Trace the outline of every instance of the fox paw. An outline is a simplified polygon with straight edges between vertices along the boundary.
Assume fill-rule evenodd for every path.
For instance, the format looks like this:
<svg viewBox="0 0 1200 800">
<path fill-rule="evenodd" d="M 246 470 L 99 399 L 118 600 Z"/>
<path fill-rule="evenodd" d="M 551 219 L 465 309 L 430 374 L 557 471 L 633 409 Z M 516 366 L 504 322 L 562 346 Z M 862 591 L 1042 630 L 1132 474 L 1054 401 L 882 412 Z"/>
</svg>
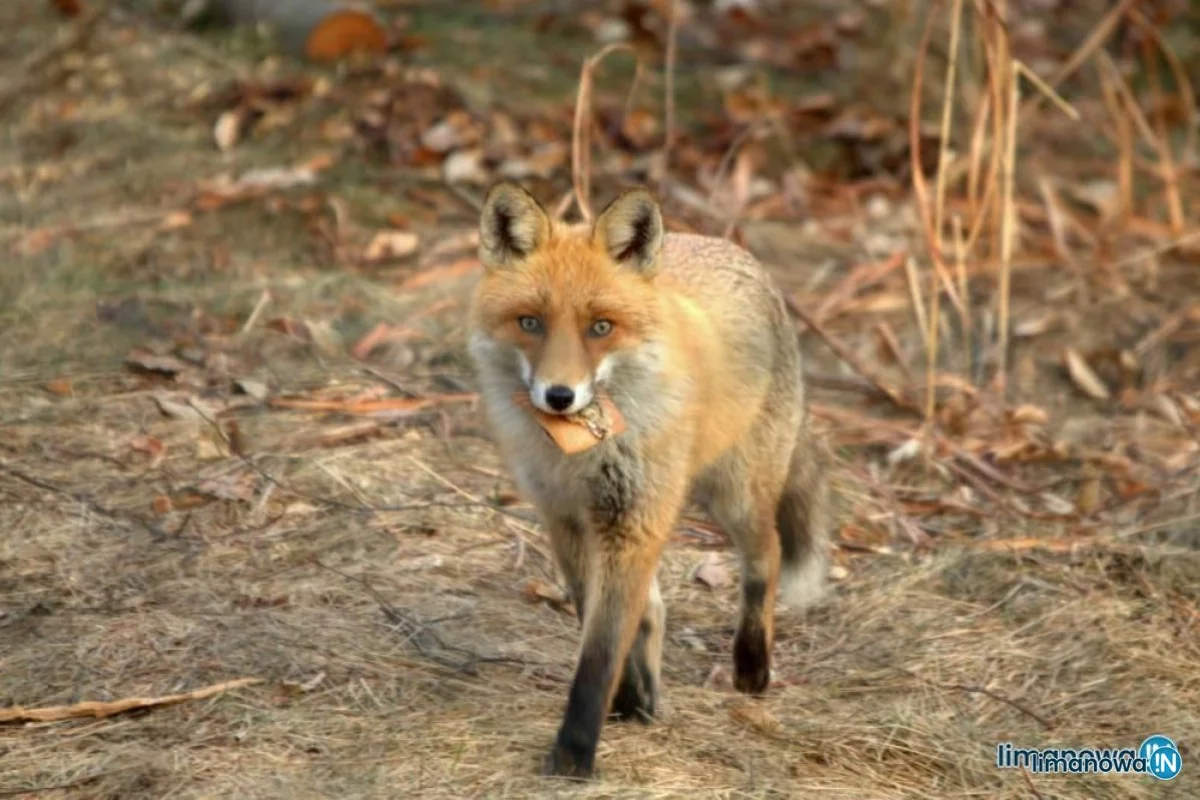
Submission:
<svg viewBox="0 0 1200 800">
<path fill-rule="evenodd" d="M 657 716 L 657 691 L 652 681 L 648 680 L 643 670 L 627 668 L 612 702 L 611 712 L 618 720 L 625 721 L 633 720 L 648 724 Z"/>
<path fill-rule="evenodd" d="M 557 743 L 543 760 L 541 772 L 544 777 L 560 777 L 578 781 L 583 781 L 592 778 L 594 773 L 593 757 Z"/>
<path fill-rule="evenodd" d="M 770 682 L 770 657 L 765 634 L 760 630 L 749 629 L 738 631 L 734 641 L 734 686 L 738 691 L 752 695 L 762 695 L 767 689 Z"/>
</svg>

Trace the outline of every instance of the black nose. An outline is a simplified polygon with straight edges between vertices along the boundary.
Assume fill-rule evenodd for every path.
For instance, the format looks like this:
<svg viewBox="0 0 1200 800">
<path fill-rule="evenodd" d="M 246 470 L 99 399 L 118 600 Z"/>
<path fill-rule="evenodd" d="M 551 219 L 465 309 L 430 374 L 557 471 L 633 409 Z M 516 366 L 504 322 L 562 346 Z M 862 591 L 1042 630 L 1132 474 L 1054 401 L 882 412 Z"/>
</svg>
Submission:
<svg viewBox="0 0 1200 800">
<path fill-rule="evenodd" d="M 545 391 L 545 400 L 548 405 L 556 411 L 562 411 L 570 407 L 575 398 L 575 393 L 571 388 L 563 385 L 554 385 L 549 387 Z"/>
</svg>

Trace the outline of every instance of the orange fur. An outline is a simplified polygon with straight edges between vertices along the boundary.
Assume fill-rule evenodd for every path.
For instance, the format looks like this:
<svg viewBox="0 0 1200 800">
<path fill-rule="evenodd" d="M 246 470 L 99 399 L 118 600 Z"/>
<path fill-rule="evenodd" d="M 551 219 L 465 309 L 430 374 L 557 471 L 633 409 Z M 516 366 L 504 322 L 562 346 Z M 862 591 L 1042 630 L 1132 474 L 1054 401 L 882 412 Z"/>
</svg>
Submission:
<svg viewBox="0 0 1200 800">
<path fill-rule="evenodd" d="M 749 254 L 726 241 L 664 232 L 658 205 L 644 189 L 625 193 L 590 226 L 556 224 L 524 189 L 501 183 L 490 192 L 481 218 L 481 257 L 486 269 L 475 296 L 469 321 L 471 349 L 492 431 L 523 492 L 537 504 L 559 563 L 580 613 L 584 638 L 566 712 L 546 768 L 556 775 L 589 776 L 605 714 L 648 719 L 656 713 L 664 611 L 654 575 L 659 557 L 689 496 L 704 505 L 729 534 L 742 555 L 742 609 L 734 643 L 735 685 L 744 692 L 762 693 L 769 682 L 776 588 L 782 578 L 811 599 L 822 582 L 827 548 L 824 483 L 807 428 L 799 353 L 780 293 L 763 268 Z M 549 387 L 572 388 L 574 398 L 607 395 L 625 420 L 625 430 L 582 452 L 563 453 L 541 432 L 520 393 L 544 412 L 551 397 Z"/>
</svg>

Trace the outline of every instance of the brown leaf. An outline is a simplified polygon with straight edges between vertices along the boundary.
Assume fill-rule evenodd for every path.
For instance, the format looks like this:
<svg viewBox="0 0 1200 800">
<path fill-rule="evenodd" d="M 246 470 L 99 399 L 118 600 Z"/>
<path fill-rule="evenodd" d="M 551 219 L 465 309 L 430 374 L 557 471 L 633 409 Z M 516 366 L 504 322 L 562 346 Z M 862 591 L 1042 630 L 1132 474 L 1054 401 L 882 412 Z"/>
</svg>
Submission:
<svg viewBox="0 0 1200 800">
<path fill-rule="evenodd" d="M 569 613 L 571 606 L 570 601 L 566 594 L 557 586 L 539 578 L 533 577 L 526 581 L 521 590 L 522 597 L 533 604 L 544 602 L 556 611 Z"/>
<path fill-rule="evenodd" d="M 429 268 L 413 274 L 403 281 L 397 288 L 402 291 L 410 291 L 444 281 L 460 278 L 471 274 L 482 268 L 479 259 L 472 257 L 467 257 L 445 265 Z"/>
<path fill-rule="evenodd" d="M 213 129 L 213 136 L 218 149 L 224 152 L 230 151 L 241 138 L 246 115 L 241 108 L 224 111 L 218 118 Z"/>
<path fill-rule="evenodd" d="M 1109 400 L 1112 394 L 1080 353 L 1074 347 L 1068 347 L 1064 352 L 1064 359 L 1069 375 L 1077 387 L 1086 395 L 1097 400 Z"/>
<path fill-rule="evenodd" d="M 171 498 L 166 495 L 156 495 L 151 503 L 151 507 L 154 513 L 161 516 L 171 513 L 174 507 Z"/>
<path fill-rule="evenodd" d="M 196 486 L 196 490 L 215 499 L 248 502 L 253 499 L 257 489 L 258 480 L 256 475 L 248 472 L 242 473 L 231 473 L 203 481 Z"/>
<path fill-rule="evenodd" d="M 43 385 L 43 388 L 50 393 L 60 396 L 72 396 L 74 393 L 73 385 L 70 379 L 62 378 L 49 381 Z"/>
<path fill-rule="evenodd" d="M 148 468 L 155 469 L 163 460 L 167 451 L 167 445 L 157 438 L 146 435 L 139 435 L 130 442 L 130 447 L 136 452 L 145 454 L 149 457 Z"/>
<path fill-rule="evenodd" d="M 173 376 L 190 368 L 188 364 L 180 359 L 170 355 L 158 355 L 142 348 L 134 348 L 126 358 L 126 365 L 137 372 Z"/>
<path fill-rule="evenodd" d="M 74 17 L 79 15 L 83 11 L 82 3 L 78 0 L 51 0 L 51 3 L 58 12 L 67 17 Z"/>
<path fill-rule="evenodd" d="M 740 702 L 730 708 L 729 713 L 733 720 L 761 735 L 771 738 L 782 738 L 782 725 L 765 704 L 754 702 Z"/>
<path fill-rule="evenodd" d="M 403 258 L 411 255 L 418 250 L 420 241 L 418 235 L 407 231 L 394 230 L 377 232 L 374 236 L 363 253 L 363 260 L 369 263 L 374 263 Z"/>
<path fill-rule="evenodd" d="M 719 589 L 731 585 L 732 579 L 728 569 L 721 563 L 716 554 L 710 552 L 693 570 L 691 576 L 692 580 L 713 590 Z"/>
</svg>

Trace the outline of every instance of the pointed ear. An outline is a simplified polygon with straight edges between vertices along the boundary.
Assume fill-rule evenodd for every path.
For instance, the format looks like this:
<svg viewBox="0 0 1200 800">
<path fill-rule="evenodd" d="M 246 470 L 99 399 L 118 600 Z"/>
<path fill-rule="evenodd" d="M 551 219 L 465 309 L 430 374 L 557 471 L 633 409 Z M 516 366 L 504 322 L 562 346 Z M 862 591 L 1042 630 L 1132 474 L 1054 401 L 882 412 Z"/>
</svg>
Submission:
<svg viewBox="0 0 1200 800">
<path fill-rule="evenodd" d="M 546 242 L 550 234 L 550 221 L 548 215 L 534 197 L 516 183 L 504 181 L 493 186 L 486 197 L 481 215 L 479 255 L 482 263 L 489 270 L 511 266 L 530 255 Z"/>
<path fill-rule="evenodd" d="M 599 216 L 593 230 L 593 240 L 602 245 L 614 260 L 644 274 L 650 274 L 656 269 L 658 255 L 663 241 L 664 231 L 661 210 L 654 196 L 645 188 L 640 187 L 628 190 L 616 198 Z"/>
</svg>

